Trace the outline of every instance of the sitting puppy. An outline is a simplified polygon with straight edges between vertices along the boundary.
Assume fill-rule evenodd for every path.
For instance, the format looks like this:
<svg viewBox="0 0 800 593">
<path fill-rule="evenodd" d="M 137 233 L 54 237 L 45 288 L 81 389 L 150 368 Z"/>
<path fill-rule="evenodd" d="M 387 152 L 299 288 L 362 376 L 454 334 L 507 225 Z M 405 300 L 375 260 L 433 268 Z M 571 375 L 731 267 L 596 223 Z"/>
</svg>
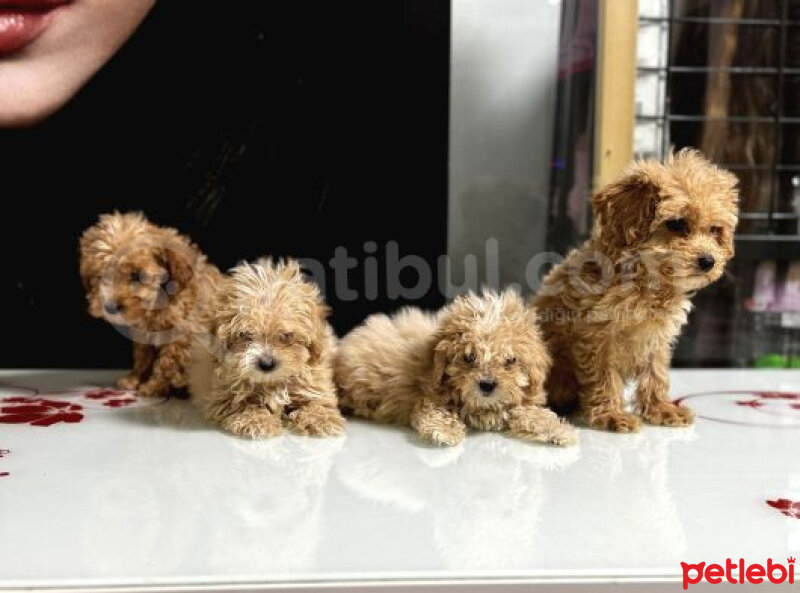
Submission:
<svg viewBox="0 0 800 593">
<path fill-rule="evenodd" d="M 140 213 L 114 214 L 101 215 L 98 223 L 85 231 L 80 239 L 80 275 L 86 291 L 89 313 L 114 325 L 134 341 L 132 371 L 118 382 L 119 388 L 135 390 L 142 396 L 166 396 L 171 388 L 185 388 L 187 383 L 185 368 L 190 356 L 192 338 L 207 333 L 214 290 L 220 278 L 219 272 L 190 240 L 173 229 L 154 226 Z"/>
<path fill-rule="evenodd" d="M 460 297 L 435 316 L 409 307 L 392 317 L 374 315 L 342 340 L 336 354 L 334 366 L 341 407 L 358 416 L 386 423 L 411 425 L 423 440 L 433 444 L 451 446 L 462 441 L 468 428 L 502 431 L 530 440 L 565 445 L 576 442 L 575 432 L 551 411 L 542 407 L 546 400 L 543 386 L 550 364 L 550 357 L 540 337 L 535 314 L 517 293 L 507 291 L 501 294 L 488 293 L 481 297 L 472 294 Z"/>
<path fill-rule="evenodd" d="M 546 387 L 552 408 L 566 412 L 581 407 L 590 426 L 625 433 L 639 428 L 639 418 L 623 408 L 623 390 L 627 381 L 636 380 L 635 411 L 646 421 L 655 425 L 682 426 L 693 422 L 693 412 L 670 402 L 668 375 L 672 347 L 691 307 L 690 299 L 694 292 L 717 280 L 734 252 L 733 237 L 738 215 L 736 177 L 710 163 L 696 151 L 686 150 L 669 156 L 665 162 L 646 161 L 634 163 L 623 177 L 599 191 L 593 199 L 595 221 L 591 238 L 548 274 L 539 295 L 533 301 L 554 362 Z"/>
<path fill-rule="evenodd" d="M 329 312 L 317 286 L 304 278 L 298 263 L 293 261 L 275 263 L 262 258 L 253 264 L 243 263 L 233 269 L 230 276 L 224 279 L 217 296 L 216 313 L 212 324 L 216 345 L 210 349 L 198 344 L 195 348 L 189 378 L 191 395 L 209 420 L 219 423 L 224 430 L 243 437 L 262 438 L 281 434 L 284 421 L 292 431 L 300 435 L 335 436 L 343 433 L 344 421 L 339 412 L 332 376 L 331 360 L 335 341 L 333 332 L 326 320 Z"/>
</svg>

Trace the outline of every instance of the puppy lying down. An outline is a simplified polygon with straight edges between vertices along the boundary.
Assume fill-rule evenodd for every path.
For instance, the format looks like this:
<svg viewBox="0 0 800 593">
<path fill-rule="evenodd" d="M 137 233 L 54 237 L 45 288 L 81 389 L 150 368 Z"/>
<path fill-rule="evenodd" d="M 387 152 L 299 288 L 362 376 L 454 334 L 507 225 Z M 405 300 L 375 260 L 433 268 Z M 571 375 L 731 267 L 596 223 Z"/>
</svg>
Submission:
<svg viewBox="0 0 800 593">
<path fill-rule="evenodd" d="M 503 431 L 524 439 L 560 445 L 574 444 L 577 440 L 575 431 L 544 406 L 546 398 L 543 387 L 550 364 L 550 357 L 540 337 L 535 312 L 527 308 L 522 298 L 511 290 L 499 294 L 488 292 L 482 296 L 471 295 L 460 297 L 435 316 L 410 307 L 391 317 L 381 314 L 372 316 L 341 340 L 334 359 L 335 380 L 339 388 L 341 408 L 355 415 L 385 423 L 410 425 L 424 442 L 445 446 L 455 445 L 463 439 L 468 429 Z"/>
</svg>

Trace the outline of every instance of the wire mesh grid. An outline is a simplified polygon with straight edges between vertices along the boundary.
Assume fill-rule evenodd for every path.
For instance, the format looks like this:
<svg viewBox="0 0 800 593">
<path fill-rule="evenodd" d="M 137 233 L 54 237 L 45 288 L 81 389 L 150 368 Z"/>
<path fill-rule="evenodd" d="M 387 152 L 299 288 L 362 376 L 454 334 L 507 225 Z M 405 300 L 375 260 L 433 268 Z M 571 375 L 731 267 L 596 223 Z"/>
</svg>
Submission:
<svg viewBox="0 0 800 593">
<path fill-rule="evenodd" d="M 775 0 L 759 3 L 755 0 L 700 1 L 652 0 L 640 3 L 635 150 L 638 156 L 664 157 L 671 147 L 696 146 L 721 165 L 736 173 L 742 182 L 742 210 L 738 241 L 752 247 L 751 254 L 756 260 L 776 242 L 792 248 L 788 258 L 800 253 L 800 110 L 794 101 L 787 105 L 787 87 L 800 99 L 800 4 L 795 0 Z M 741 145 L 740 156 L 734 149 Z"/>
</svg>

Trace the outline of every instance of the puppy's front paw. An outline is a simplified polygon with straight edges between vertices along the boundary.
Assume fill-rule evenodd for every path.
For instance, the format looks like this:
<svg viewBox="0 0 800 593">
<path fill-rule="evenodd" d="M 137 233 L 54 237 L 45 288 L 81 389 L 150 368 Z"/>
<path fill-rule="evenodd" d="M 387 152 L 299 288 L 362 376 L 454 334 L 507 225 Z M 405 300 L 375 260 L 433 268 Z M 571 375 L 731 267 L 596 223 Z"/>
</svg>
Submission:
<svg viewBox="0 0 800 593">
<path fill-rule="evenodd" d="M 691 425 L 694 421 L 694 414 L 692 410 L 684 406 L 664 402 L 654 406 L 650 406 L 642 412 L 643 419 L 650 424 L 659 426 L 680 427 Z"/>
<path fill-rule="evenodd" d="M 117 380 L 117 385 L 119 389 L 127 391 L 136 391 L 141 383 L 141 379 L 136 373 L 131 373 Z"/>
<path fill-rule="evenodd" d="M 587 423 L 592 427 L 598 429 L 621 433 L 629 433 L 639 431 L 641 423 L 638 417 L 630 412 L 616 411 L 600 411 L 591 413 Z"/>
<path fill-rule="evenodd" d="M 462 429 L 448 428 L 442 428 L 438 429 L 431 429 L 419 433 L 420 438 L 424 441 L 439 446 L 454 446 L 460 443 L 465 438 L 465 431 Z"/>
<path fill-rule="evenodd" d="M 566 421 L 560 418 L 551 410 L 540 408 L 526 410 L 518 410 L 512 416 L 509 423 L 509 428 L 512 435 L 527 441 L 545 443 L 560 446 L 569 446 L 578 444 L 578 435 L 575 429 Z"/>
<path fill-rule="evenodd" d="M 143 397 L 167 397 L 169 390 L 169 386 L 160 382 L 147 381 L 147 382 L 139 384 L 136 390 L 137 394 Z"/>
<path fill-rule="evenodd" d="M 305 406 L 297 409 L 290 413 L 288 417 L 289 425 L 293 433 L 306 436 L 329 437 L 339 436 L 343 434 L 345 422 L 338 410 L 320 406 Z"/>
<path fill-rule="evenodd" d="M 554 426 L 539 435 L 541 441 L 550 444 L 560 446 L 570 446 L 577 445 L 579 440 L 577 431 L 570 425 L 563 421 L 560 426 Z"/>
<path fill-rule="evenodd" d="M 418 423 L 417 430 L 419 436 L 423 441 L 440 446 L 454 446 L 461 442 L 466 435 L 466 428 L 461 422 L 454 418 L 444 417 L 429 418 L 426 422 Z"/>
<path fill-rule="evenodd" d="M 258 439 L 267 438 L 280 435 L 283 431 L 281 419 L 275 416 L 267 410 L 247 410 L 247 411 L 227 417 L 221 423 L 221 427 L 226 431 L 237 436 L 250 439 Z"/>
</svg>

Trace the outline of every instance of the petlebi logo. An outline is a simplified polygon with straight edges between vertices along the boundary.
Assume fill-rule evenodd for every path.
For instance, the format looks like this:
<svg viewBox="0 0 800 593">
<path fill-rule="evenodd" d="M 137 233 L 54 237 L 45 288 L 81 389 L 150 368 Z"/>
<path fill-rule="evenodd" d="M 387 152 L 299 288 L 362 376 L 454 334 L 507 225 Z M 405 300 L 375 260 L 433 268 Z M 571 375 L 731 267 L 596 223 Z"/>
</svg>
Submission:
<svg viewBox="0 0 800 593">
<path fill-rule="evenodd" d="M 742 558 L 737 563 L 727 558 L 725 565 L 700 563 L 696 564 L 681 563 L 683 575 L 683 589 L 686 590 L 690 584 L 698 584 L 703 580 L 711 584 L 720 584 L 724 580 L 731 584 L 759 584 L 766 581 L 775 584 L 789 583 L 794 584 L 795 557 L 788 557 L 785 565 L 767 559 L 766 566 L 758 563 L 748 565 Z"/>
</svg>

